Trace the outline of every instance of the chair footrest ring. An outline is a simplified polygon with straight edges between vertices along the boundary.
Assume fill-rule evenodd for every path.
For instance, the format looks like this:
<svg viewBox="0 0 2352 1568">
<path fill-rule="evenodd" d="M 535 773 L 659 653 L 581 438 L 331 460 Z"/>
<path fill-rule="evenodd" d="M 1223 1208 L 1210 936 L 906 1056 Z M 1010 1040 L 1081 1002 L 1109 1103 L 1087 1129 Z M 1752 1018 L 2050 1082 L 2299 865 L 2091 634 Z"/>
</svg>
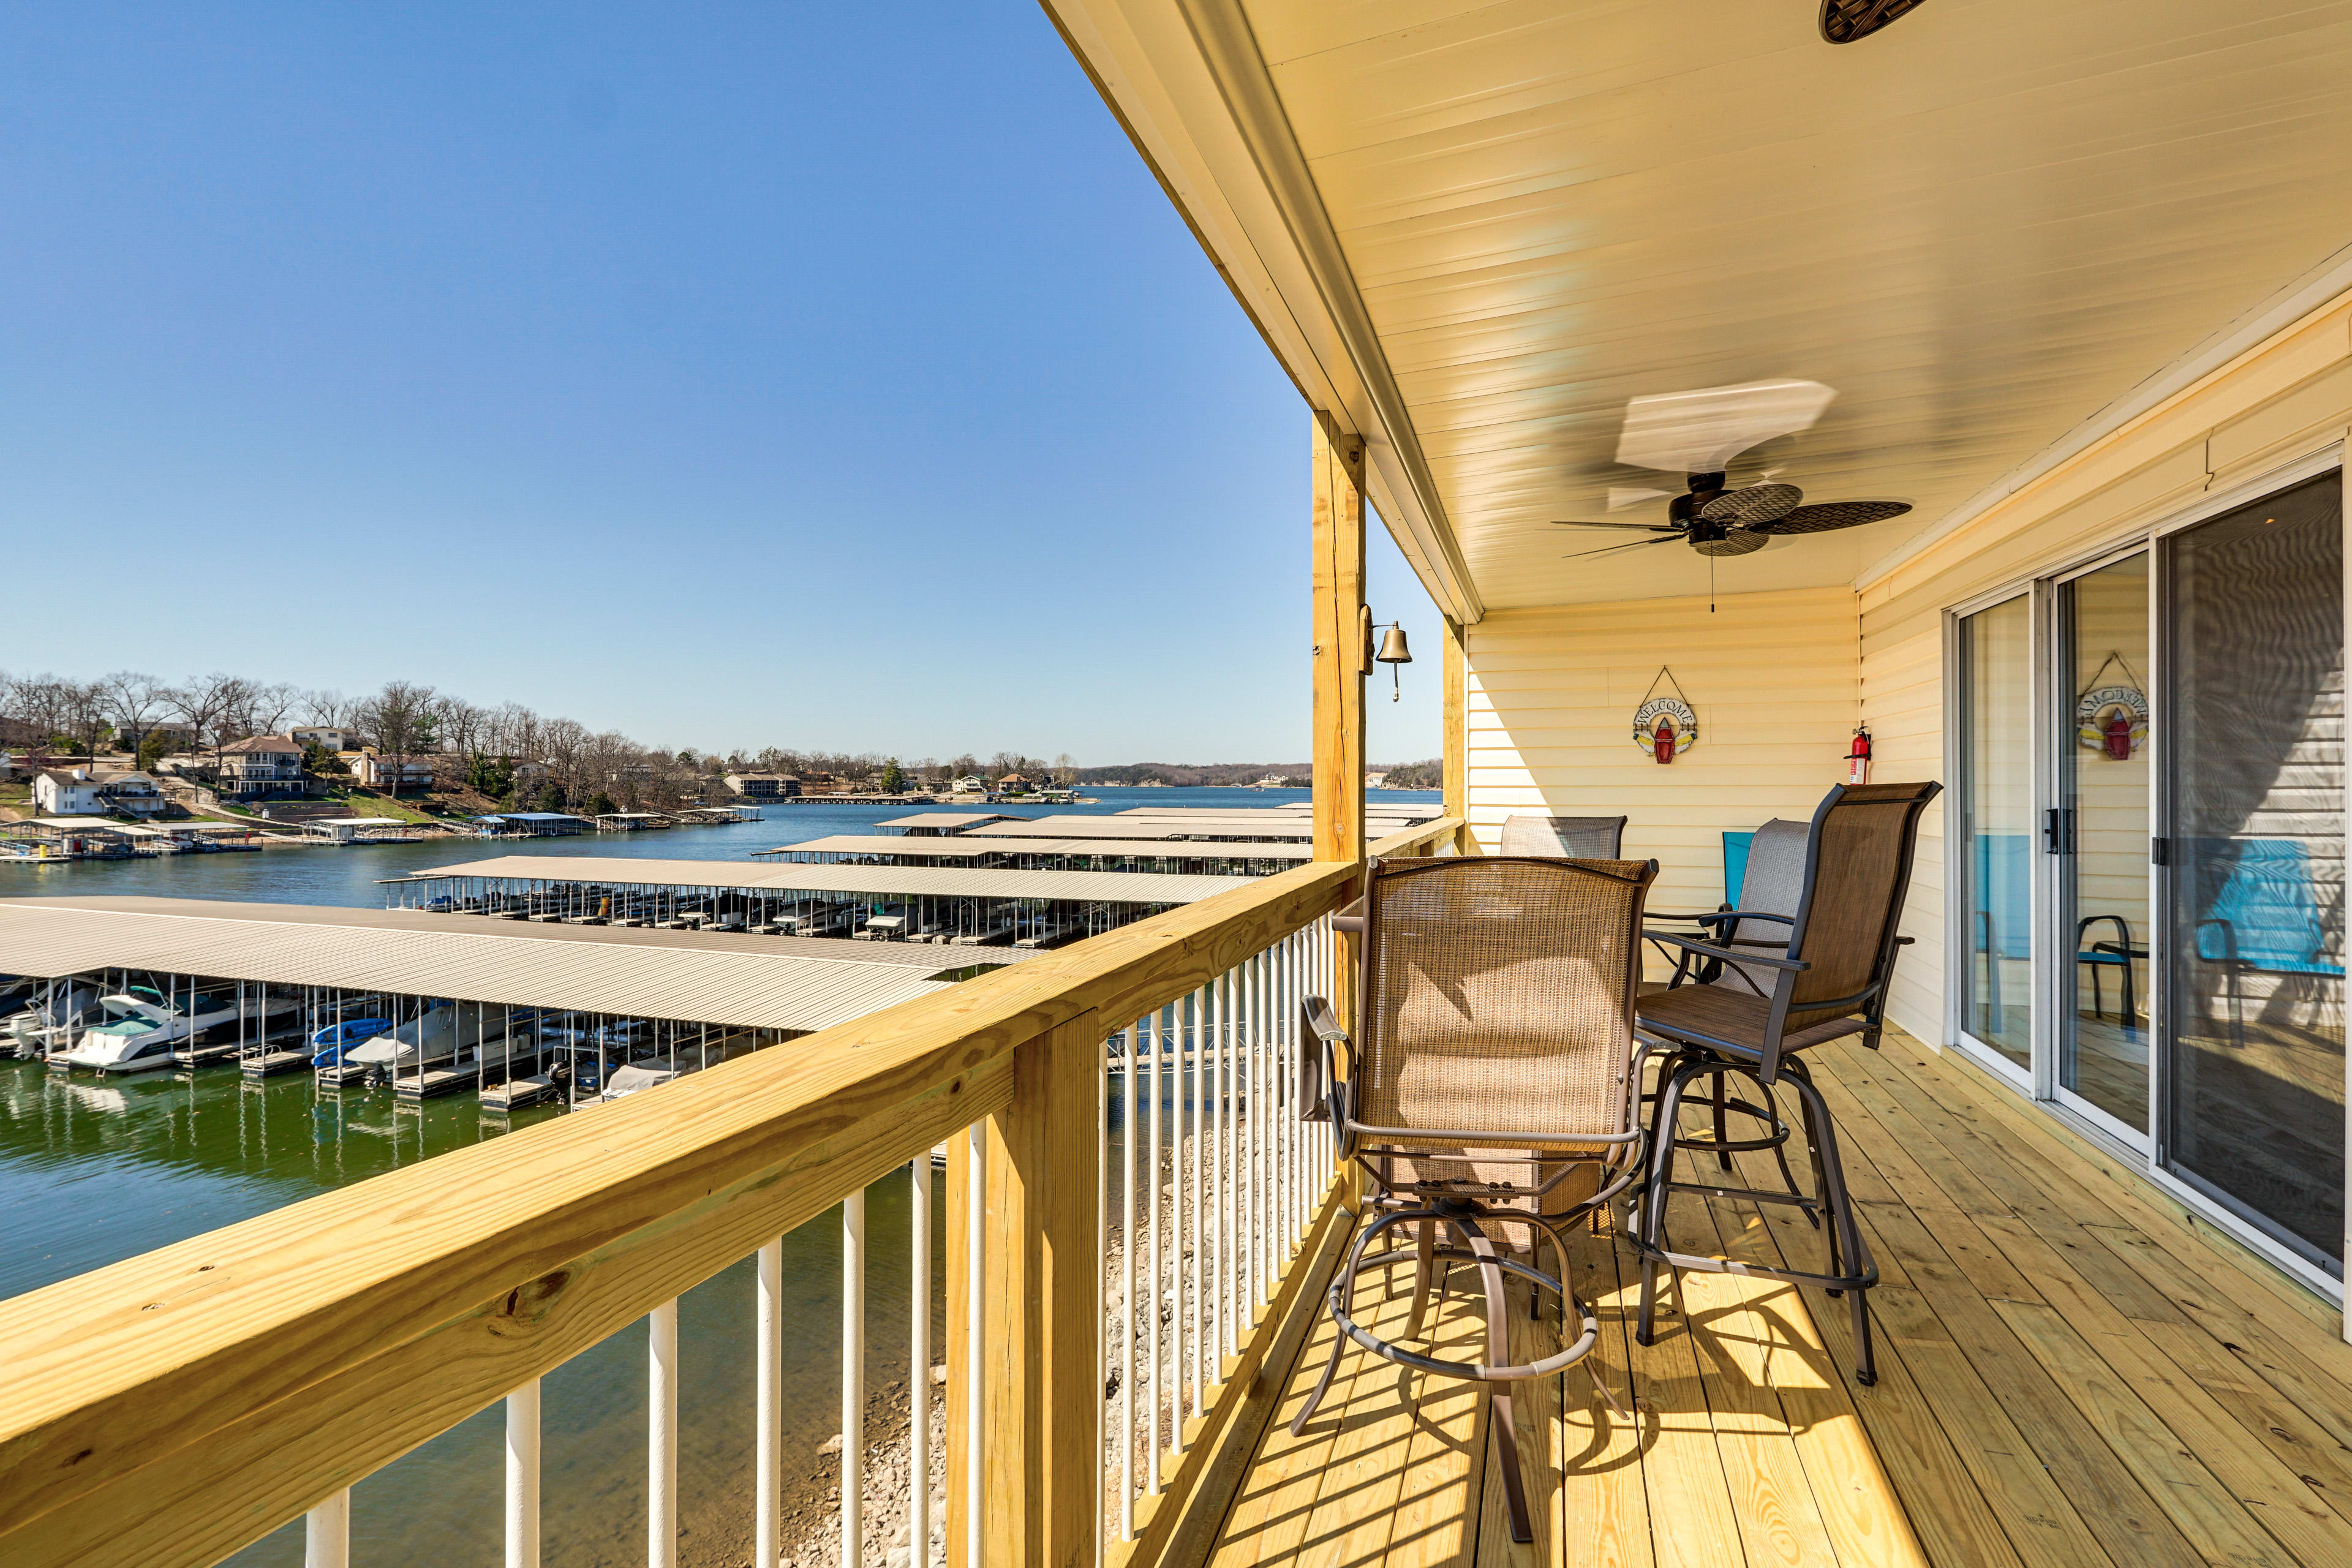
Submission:
<svg viewBox="0 0 2352 1568">
<path fill-rule="evenodd" d="M 1346 1307 L 1352 1279 L 1370 1271 L 1415 1260 L 1413 1253 L 1381 1253 L 1360 1259 L 1342 1279 L 1333 1282 L 1328 1305 L 1338 1327 L 1357 1345 L 1385 1360 L 1434 1375 L 1470 1381 L 1507 1383 L 1556 1374 L 1584 1358 L 1598 1342 L 1597 1316 L 1557 1279 L 1532 1268 L 1504 1258 L 1490 1260 L 1503 1271 L 1528 1280 L 1534 1289 L 1557 1294 L 1576 1305 L 1582 1325 L 1579 1339 L 1555 1355 L 1525 1365 L 1499 1366 L 1446 1361 L 1416 1354 L 1376 1336 L 1349 1318 Z M 1469 1258 L 1482 1268 L 1487 1262 L 1465 1249 L 1446 1248 L 1444 1253 Z"/>
</svg>

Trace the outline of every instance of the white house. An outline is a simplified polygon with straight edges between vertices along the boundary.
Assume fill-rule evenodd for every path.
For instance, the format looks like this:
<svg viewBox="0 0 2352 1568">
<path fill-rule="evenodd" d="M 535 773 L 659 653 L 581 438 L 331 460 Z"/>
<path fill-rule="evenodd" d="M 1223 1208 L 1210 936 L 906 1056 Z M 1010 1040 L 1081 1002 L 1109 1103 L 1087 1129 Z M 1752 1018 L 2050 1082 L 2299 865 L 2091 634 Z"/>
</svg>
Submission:
<svg viewBox="0 0 2352 1568">
<path fill-rule="evenodd" d="M 33 782 L 33 799 L 38 814 L 47 816 L 101 816 L 120 812 L 146 816 L 163 810 L 165 800 L 152 777 L 142 772 L 79 768 L 41 770 Z"/>
<path fill-rule="evenodd" d="M 357 732 L 339 727 L 313 725 L 291 727 L 288 731 L 289 738 L 305 746 L 314 744 L 330 753 L 338 753 L 351 748 L 357 742 Z"/>
<path fill-rule="evenodd" d="M 365 748 L 355 756 L 346 756 L 359 783 L 364 787 L 380 789 L 401 788 L 430 788 L 435 779 L 434 759 L 430 756 L 413 755 L 404 760 L 397 760 L 379 754 L 373 748 Z"/>
<path fill-rule="evenodd" d="M 986 782 L 978 775 L 966 775 L 952 780 L 951 792 L 958 794 L 985 794 L 989 791 Z"/>
</svg>

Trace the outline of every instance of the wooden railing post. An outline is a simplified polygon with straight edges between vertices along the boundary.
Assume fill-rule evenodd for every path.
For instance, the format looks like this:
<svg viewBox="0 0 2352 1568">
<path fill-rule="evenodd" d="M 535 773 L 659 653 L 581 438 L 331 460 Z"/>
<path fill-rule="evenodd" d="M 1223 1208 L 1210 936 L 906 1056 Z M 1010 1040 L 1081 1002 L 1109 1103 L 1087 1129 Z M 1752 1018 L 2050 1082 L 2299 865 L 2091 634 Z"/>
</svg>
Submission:
<svg viewBox="0 0 2352 1568">
<path fill-rule="evenodd" d="M 984 1536 L 986 1568 L 1081 1568 L 1095 1562 L 1098 1530 L 1102 1398 L 1097 1342 L 1102 1324 L 1097 1077 L 1102 1071 L 1103 1032 L 1091 1010 L 1017 1048 L 1012 1103 L 990 1121 L 985 1255 L 978 1276 L 984 1310 L 985 1353 L 978 1386 L 984 1404 Z"/>
<path fill-rule="evenodd" d="M 1469 824 L 1466 754 L 1466 689 L 1467 670 L 1465 632 L 1462 624 L 1450 616 L 1445 617 L 1443 667 L 1443 801 L 1444 815 L 1463 822 L 1454 837 L 1456 852 L 1465 856 L 1481 853 Z"/>
<path fill-rule="evenodd" d="M 1319 410 L 1313 422 L 1312 586 L 1313 672 L 1313 838 L 1316 859 L 1351 861 L 1362 859 L 1364 809 L 1364 682 L 1369 665 L 1363 627 L 1365 530 L 1362 439 L 1339 431 Z"/>
</svg>

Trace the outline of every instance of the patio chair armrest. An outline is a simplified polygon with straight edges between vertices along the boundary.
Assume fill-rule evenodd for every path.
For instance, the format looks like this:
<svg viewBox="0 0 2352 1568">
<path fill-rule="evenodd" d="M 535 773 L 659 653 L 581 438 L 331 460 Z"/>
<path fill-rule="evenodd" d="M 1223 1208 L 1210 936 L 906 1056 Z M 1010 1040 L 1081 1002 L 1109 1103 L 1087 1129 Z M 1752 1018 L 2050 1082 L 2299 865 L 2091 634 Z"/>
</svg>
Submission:
<svg viewBox="0 0 2352 1568">
<path fill-rule="evenodd" d="M 1366 931 L 1366 899 L 1360 897 L 1335 913 L 1332 919 L 1332 924 L 1335 931 L 1360 935 Z"/>
<path fill-rule="evenodd" d="M 1349 1044 L 1349 1037 L 1328 1000 L 1318 995 L 1309 995 L 1302 1002 L 1302 1023 L 1314 1040 L 1313 1047 L 1299 1052 L 1297 1090 L 1300 1120 L 1309 1121 L 1328 1121 L 1344 1126 L 1348 1084 L 1338 1076 L 1339 1053 Z"/>
<path fill-rule="evenodd" d="M 1810 969 L 1809 962 L 1767 956 L 1749 949 L 1739 949 L 1700 942 L 1669 933 L 1646 931 L 1643 933 L 1647 940 L 1670 945 L 1696 956 L 1712 958 L 1744 966 L 1760 966 L 1792 972 L 1802 972 Z"/>
</svg>

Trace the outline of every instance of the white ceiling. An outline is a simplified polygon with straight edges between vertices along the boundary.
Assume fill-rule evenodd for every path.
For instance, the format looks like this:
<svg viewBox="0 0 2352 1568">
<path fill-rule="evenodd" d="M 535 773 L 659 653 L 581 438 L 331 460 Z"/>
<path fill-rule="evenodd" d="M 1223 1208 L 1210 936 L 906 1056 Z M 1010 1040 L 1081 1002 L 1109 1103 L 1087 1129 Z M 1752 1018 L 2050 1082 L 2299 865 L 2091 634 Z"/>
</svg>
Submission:
<svg viewBox="0 0 2352 1568">
<path fill-rule="evenodd" d="M 1478 602 L 1496 607 L 1703 591 L 1708 564 L 1675 542 L 1596 562 L 1561 559 L 1610 536 L 1547 527 L 1554 517 L 1662 521 L 1664 501 L 1608 512 L 1610 487 L 1681 487 L 1612 459 L 1625 400 L 1638 395 L 1785 376 L 1823 382 L 1841 393 L 1819 426 L 1754 454 L 1815 500 L 1895 497 L 1918 510 L 1887 524 L 1795 540 L 1717 564 L 1725 592 L 1843 582 L 2352 242 L 2352 0 L 1932 0 L 1875 37 L 1839 47 L 1820 39 L 1812 0 L 1058 0 L 1057 13 L 1121 14 L 1131 36 L 1071 31 L 1189 210 L 1188 174 L 1225 187 L 1248 177 L 1208 143 L 1180 80 L 1160 97 L 1138 86 L 1140 58 L 1174 50 L 1163 15 L 1243 11 L 1402 400 Z M 1211 222 L 1202 230 L 1249 301 L 1249 263 Z"/>
</svg>

